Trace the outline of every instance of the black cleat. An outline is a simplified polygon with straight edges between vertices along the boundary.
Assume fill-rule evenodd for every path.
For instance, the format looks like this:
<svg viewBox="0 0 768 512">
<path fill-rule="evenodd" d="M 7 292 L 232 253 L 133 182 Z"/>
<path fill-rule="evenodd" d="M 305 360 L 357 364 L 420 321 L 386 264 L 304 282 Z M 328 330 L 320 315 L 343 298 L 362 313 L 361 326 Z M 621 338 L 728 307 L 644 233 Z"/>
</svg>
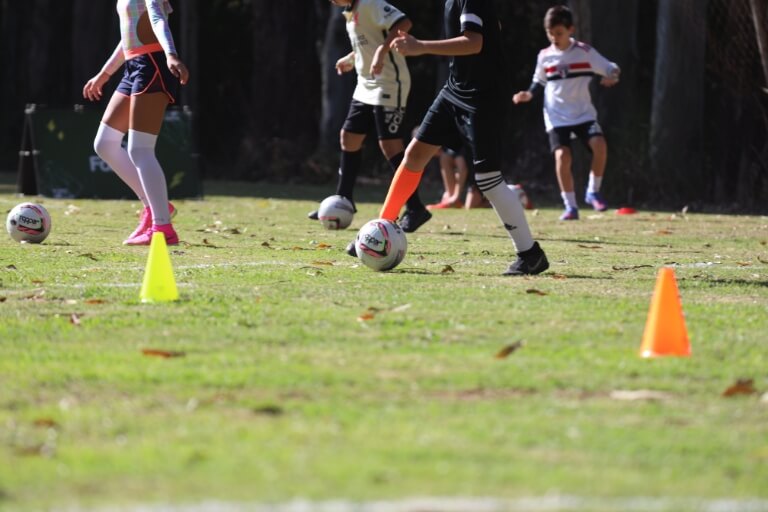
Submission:
<svg viewBox="0 0 768 512">
<path fill-rule="evenodd" d="M 411 233 L 416 231 L 420 227 L 432 218 L 432 214 L 425 208 L 420 210 L 407 210 L 400 219 L 399 224 L 403 231 L 407 233 Z"/>
<path fill-rule="evenodd" d="M 546 255 L 537 242 L 535 242 L 533 247 L 526 251 L 518 253 L 518 257 L 516 261 L 510 265 L 503 275 L 508 276 L 535 275 L 545 271 L 550 267 Z"/>
<path fill-rule="evenodd" d="M 355 241 L 353 241 L 348 244 L 346 248 L 346 252 L 348 255 L 356 258 L 357 256 L 357 252 L 356 248 Z"/>
<path fill-rule="evenodd" d="M 307 215 L 308 219 L 313 220 L 319 220 L 319 212 L 318 210 L 314 210 L 314 211 L 308 213 Z"/>
</svg>

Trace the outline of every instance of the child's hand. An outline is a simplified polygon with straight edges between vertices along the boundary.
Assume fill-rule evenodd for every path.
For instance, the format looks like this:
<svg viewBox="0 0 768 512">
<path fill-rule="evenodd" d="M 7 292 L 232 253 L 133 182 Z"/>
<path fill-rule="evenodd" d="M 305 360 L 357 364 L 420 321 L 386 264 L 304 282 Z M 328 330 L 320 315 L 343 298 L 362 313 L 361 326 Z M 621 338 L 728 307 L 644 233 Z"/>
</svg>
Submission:
<svg viewBox="0 0 768 512">
<path fill-rule="evenodd" d="M 520 91 L 513 96 L 513 102 L 516 104 L 525 103 L 529 102 L 533 98 L 533 94 L 529 91 Z"/>
<path fill-rule="evenodd" d="M 376 50 L 370 68 L 370 75 L 374 77 L 381 74 L 385 63 L 386 54 L 388 53 L 388 48 L 381 44 Z"/>
<path fill-rule="evenodd" d="M 189 72 L 187 66 L 175 55 L 171 54 L 167 56 L 167 64 L 168 68 L 173 75 L 179 79 L 181 85 L 187 85 L 189 78 Z"/>
<path fill-rule="evenodd" d="M 110 75 L 103 71 L 90 79 L 84 86 L 83 91 L 83 97 L 91 101 L 99 101 L 103 94 L 103 87 L 109 79 Z"/>
<path fill-rule="evenodd" d="M 616 85 L 619 81 L 618 78 L 611 78 L 605 77 L 601 79 L 600 84 L 606 87 L 612 87 Z"/>
<path fill-rule="evenodd" d="M 398 32 L 398 37 L 393 40 L 390 45 L 390 49 L 404 56 L 417 56 L 423 54 L 422 46 L 420 41 L 408 33 L 400 30 Z"/>
<path fill-rule="evenodd" d="M 345 56 L 337 61 L 335 67 L 336 71 L 338 75 L 342 75 L 353 70 L 354 68 L 354 60 L 349 56 Z"/>
</svg>

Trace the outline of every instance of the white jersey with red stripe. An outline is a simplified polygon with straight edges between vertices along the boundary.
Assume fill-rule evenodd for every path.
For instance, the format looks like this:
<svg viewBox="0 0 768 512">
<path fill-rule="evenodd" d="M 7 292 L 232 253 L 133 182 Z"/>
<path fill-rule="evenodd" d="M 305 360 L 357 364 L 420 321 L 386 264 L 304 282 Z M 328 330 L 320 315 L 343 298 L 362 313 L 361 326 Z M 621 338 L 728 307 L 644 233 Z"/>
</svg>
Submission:
<svg viewBox="0 0 768 512">
<path fill-rule="evenodd" d="M 384 0 L 355 0 L 350 8 L 345 9 L 343 13 L 347 21 L 346 27 L 354 53 L 355 64 L 358 80 L 353 99 L 369 105 L 401 108 L 405 108 L 411 84 L 410 74 L 404 57 L 396 52 L 388 52 L 381 75 L 371 76 L 370 69 L 376 50 L 385 40 L 391 28 L 398 22 L 406 18 L 405 14 Z"/>
<path fill-rule="evenodd" d="M 571 45 L 565 50 L 559 50 L 554 44 L 544 49 L 539 53 L 533 81 L 545 87 L 544 118 L 547 132 L 557 127 L 577 125 L 597 120 L 597 112 L 592 102 L 589 87 L 594 76 L 618 78 L 620 70 L 618 65 L 608 60 L 587 44 L 571 39 Z"/>
</svg>

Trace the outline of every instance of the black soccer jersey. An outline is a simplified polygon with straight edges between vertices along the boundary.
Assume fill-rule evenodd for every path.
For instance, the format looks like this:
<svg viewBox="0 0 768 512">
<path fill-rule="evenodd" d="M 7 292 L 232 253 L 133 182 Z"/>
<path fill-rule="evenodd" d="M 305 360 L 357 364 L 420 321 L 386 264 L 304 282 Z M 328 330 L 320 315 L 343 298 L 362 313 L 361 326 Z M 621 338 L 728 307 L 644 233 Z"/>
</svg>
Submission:
<svg viewBox="0 0 768 512">
<path fill-rule="evenodd" d="M 502 45 L 501 29 L 492 0 L 446 0 L 444 13 L 445 35 L 447 39 L 458 37 L 469 31 L 483 35 L 483 44 L 480 53 L 474 55 L 450 57 L 450 72 L 444 91 L 448 100 L 470 111 L 474 111 L 479 101 L 503 101 L 509 93 L 509 84 Z"/>
</svg>

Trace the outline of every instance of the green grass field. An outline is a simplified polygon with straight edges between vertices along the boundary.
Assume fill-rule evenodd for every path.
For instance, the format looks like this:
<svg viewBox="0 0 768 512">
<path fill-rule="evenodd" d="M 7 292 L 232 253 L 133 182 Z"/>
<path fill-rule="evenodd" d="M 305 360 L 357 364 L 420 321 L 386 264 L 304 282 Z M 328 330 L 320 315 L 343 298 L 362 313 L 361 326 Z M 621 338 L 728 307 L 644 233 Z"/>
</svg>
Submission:
<svg viewBox="0 0 768 512">
<path fill-rule="evenodd" d="M 492 210 L 440 211 L 420 232 L 410 235 L 407 259 L 391 273 L 373 273 L 343 252 L 358 227 L 376 215 L 378 203 L 363 202 L 350 230 L 330 233 L 304 217 L 315 201 L 288 199 L 291 189 L 265 185 L 213 183 L 204 201 L 179 201 L 176 226 L 184 242 L 170 251 L 181 300 L 166 304 L 143 304 L 137 299 L 149 250 L 120 245 L 134 226 L 137 202 L 39 199 L 53 216 L 53 232 L 43 245 L 22 245 L 0 235 L 0 510 L 62 509 L 161 503 L 192 504 L 213 500 L 232 503 L 284 503 L 295 499 L 362 502 L 424 496 L 454 498 L 488 497 L 504 500 L 572 495 L 593 504 L 568 509 L 596 510 L 601 502 L 618 511 L 635 498 L 662 499 L 653 510 L 680 510 L 722 499 L 768 507 L 768 217 L 657 212 L 618 217 L 611 211 L 569 223 L 557 222 L 558 209 L 529 212 L 530 223 L 550 258 L 551 270 L 534 278 L 505 278 L 499 275 L 513 258 L 510 242 Z M 693 352 L 690 358 L 641 359 L 637 355 L 659 267 L 674 265 Z M 754 393 L 722 396 L 738 379 L 753 379 Z M 0 197 L 3 213 L 21 201 L 6 187 Z M 302 188 L 300 197 L 321 199 L 330 190 Z M 523 346 L 504 359 L 495 355 L 518 340 Z M 146 350 L 164 351 L 179 357 L 145 355 Z"/>
</svg>

